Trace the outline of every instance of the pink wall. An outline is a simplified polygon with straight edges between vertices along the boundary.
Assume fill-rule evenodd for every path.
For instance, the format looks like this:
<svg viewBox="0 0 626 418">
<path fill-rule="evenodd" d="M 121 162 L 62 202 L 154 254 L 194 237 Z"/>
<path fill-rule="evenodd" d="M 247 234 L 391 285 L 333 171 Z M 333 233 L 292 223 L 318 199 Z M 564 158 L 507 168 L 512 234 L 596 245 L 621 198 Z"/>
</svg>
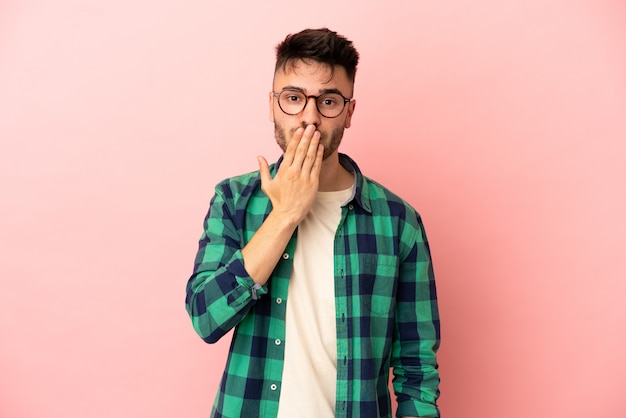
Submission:
<svg viewBox="0 0 626 418">
<path fill-rule="evenodd" d="M 68 1 L 6 0 L 0 4 L 0 280 L 0 416 L 5 418 L 206 417 L 224 361 L 228 342 L 208 347 L 194 334 L 183 307 L 184 294 L 204 216 L 215 183 L 226 176 L 256 169 L 256 154 L 277 158 L 266 107 L 272 72 L 273 46 L 288 32 L 327 24 L 353 39 L 363 55 L 356 88 L 358 107 L 343 147 L 366 171 L 414 204 L 424 216 L 435 259 L 443 324 L 441 408 L 446 417 L 477 418 L 626 416 L 626 302 L 625 229 L 626 129 L 626 7 L 620 0 L 565 0 L 406 2 L 394 8 L 379 2 L 276 2 Z"/>
</svg>

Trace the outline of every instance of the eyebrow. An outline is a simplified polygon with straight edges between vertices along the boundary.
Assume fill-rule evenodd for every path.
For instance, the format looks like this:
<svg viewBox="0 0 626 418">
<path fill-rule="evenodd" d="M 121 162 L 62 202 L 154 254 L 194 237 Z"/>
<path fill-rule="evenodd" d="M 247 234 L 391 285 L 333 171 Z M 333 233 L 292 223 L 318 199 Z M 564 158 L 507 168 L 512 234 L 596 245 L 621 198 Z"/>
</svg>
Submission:
<svg viewBox="0 0 626 418">
<path fill-rule="evenodd" d="M 320 89 L 319 92 L 320 95 L 331 93 L 337 93 L 343 96 L 344 97 L 348 97 L 342 93 L 339 89 L 333 88 L 329 88 L 327 89 Z M 283 87 L 281 91 L 299 91 L 303 93 L 306 93 L 305 89 L 304 89 L 300 87 L 288 85 L 288 86 Z"/>
</svg>

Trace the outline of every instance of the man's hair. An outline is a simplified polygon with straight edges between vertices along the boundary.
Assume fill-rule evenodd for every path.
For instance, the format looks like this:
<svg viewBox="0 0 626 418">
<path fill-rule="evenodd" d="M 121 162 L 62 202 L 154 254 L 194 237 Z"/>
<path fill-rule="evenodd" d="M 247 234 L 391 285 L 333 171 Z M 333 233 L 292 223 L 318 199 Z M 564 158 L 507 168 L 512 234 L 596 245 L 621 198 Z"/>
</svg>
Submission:
<svg viewBox="0 0 626 418">
<path fill-rule="evenodd" d="M 309 61 L 315 61 L 327 65 L 329 68 L 332 76 L 335 66 L 342 66 L 345 70 L 349 79 L 354 82 L 359 56 L 351 41 L 333 31 L 326 28 L 320 29 L 306 29 L 298 33 L 288 35 L 276 48 L 276 61 L 275 72 L 280 69 L 286 72 L 287 66 L 294 67 L 300 60 L 306 63 Z"/>
</svg>

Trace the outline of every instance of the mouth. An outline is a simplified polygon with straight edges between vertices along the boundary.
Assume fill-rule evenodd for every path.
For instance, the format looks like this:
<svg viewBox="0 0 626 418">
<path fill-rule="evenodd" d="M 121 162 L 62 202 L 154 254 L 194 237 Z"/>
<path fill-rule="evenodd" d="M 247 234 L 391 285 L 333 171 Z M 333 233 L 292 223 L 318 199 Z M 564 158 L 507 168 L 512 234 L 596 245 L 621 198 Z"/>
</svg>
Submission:
<svg viewBox="0 0 626 418">
<path fill-rule="evenodd" d="M 318 126 L 312 125 L 315 126 L 315 132 L 319 131 L 320 135 L 320 142 L 322 142 L 325 138 L 325 134 L 316 127 Z M 293 137 L 294 136 L 297 129 L 300 129 L 298 128 L 293 128 L 291 131 L 291 137 Z M 306 125 L 302 127 L 302 128 L 306 129 L 307 127 Z"/>
</svg>

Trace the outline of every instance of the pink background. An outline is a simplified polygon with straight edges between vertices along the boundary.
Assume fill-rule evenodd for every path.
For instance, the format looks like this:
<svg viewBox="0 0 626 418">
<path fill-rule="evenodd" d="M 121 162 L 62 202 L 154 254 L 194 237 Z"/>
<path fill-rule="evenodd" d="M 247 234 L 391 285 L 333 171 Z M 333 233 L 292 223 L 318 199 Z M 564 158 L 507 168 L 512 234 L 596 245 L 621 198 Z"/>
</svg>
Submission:
<svg viewBox="0 0 626 418">
<path fill-rule="evenodd" d="M 443 341 L 440 357 L 442 384 L 441 408 L 445 417 L 480 418 L 626 416 L 626 231 L 624 217 L 626 210 L 626 5 L 620 0 L 546 0 L 426 2 L 274 2 L 7 0 L 0 2 L 0 282 L 0 416 L 4 418 L 49 417 L 207 417 L 224 361 L 229 341 L 207 346 L 194 333 L 184 309 L 184 291 L 213 187 L 221 178 L 256 169 L 256 154 L 275 160 L 279 154 L 268 119 L 267 94 L 271 85 L 274 45 L 288 33 L 307 27 L 330 26 L 354 40 L 362 56 L 356 87 L 357 109 L 343 146 L 365 172 L 405 197 L 423 214 L 433 251 L 440 299 Z"/>
</svg>

